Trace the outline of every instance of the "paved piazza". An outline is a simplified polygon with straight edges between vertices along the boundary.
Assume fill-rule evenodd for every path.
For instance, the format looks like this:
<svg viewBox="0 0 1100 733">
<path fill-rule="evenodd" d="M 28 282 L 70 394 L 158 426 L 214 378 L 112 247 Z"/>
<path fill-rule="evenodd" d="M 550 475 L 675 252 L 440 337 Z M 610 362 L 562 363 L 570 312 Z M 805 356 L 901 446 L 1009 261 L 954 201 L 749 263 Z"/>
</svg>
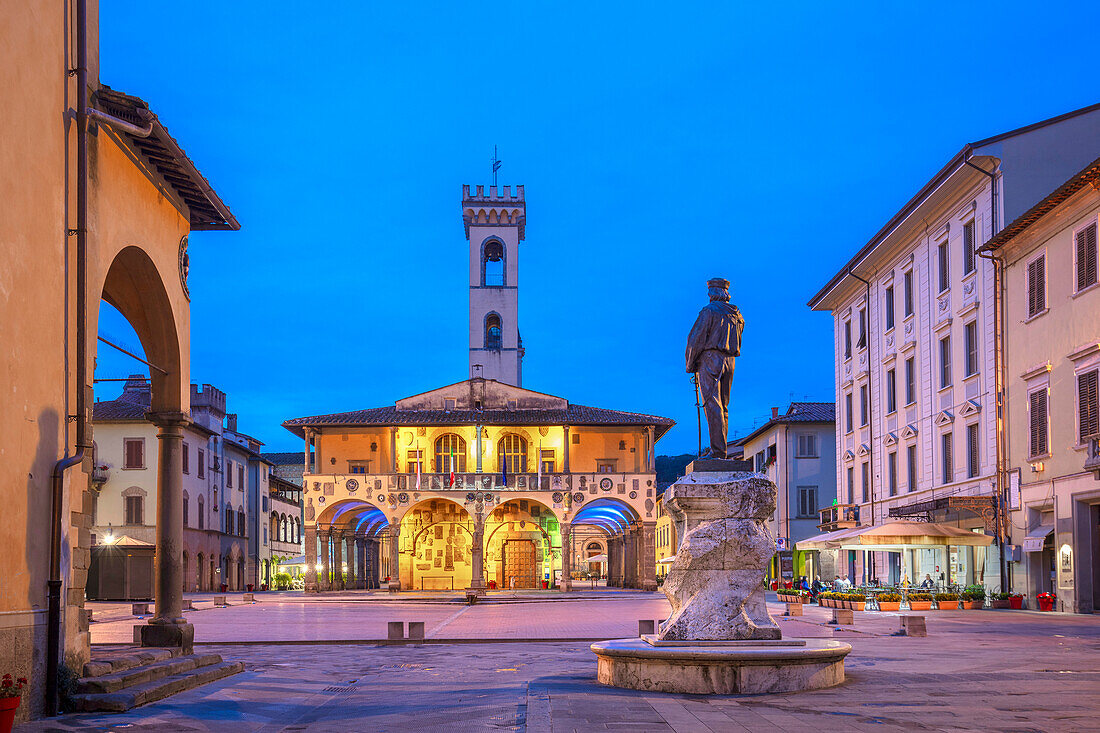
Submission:
<svg viewBox="0 0 1100 733">
<path fill-rule="evenodd" d="M 568 601 L 539 593 L 514 599 L 499 595 L 474 607 L 423 599 L 364 594 L 313 598 L 293 594 L 260 596 L 260 603 L 213 610 L 206 596 L 196 597 L 199 610 L 189 613 L 199 639 L 222 642 L 198 647 L 246 663 L 245 673 L 120 715 L 81 714 L 23 725 L 18 731 L 448 731 L 754 731 L 893 730 L 1096 731 L 1096 710 L 1100 708 L 1100 617 L 1011 611 L 928 612 L 928 638 L 894 637 L 898 614 L 857 612 L 855 626 L 836 629 L 825 624 L 829 612 L 810 605 L 801 619 L 781 619 L 785 637 L 839 637 L 852 644 L 846 684 L 829 690 L 779 696 L 713 697 L 642 693 L 597 685 L 594 656 L 581 641 L 529 642 L 526 638 L 583 639 L 632 635 L 638 619 L 660 616 L 668 607 L 661 594 L 604 591 Z M 384 638 L 388 620 L 424 621 L 429 643 L 403 646 L 332 642 Z M 105 620 L 126 613 L 120 604 L 99 604 L 93 638 L 98 643 L 127 636 L 134 620 Z M 294 643 L 301 640 L 330 640 L 326 643 Z"/>
</svg>

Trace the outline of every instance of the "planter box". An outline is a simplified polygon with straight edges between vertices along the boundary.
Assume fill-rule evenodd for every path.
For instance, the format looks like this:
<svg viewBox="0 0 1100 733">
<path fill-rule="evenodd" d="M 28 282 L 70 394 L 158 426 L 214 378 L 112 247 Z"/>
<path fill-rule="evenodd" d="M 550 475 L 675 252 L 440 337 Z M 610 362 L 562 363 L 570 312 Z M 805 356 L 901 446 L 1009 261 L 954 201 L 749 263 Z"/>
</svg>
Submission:
<svg viewBox="0 0 1100 733">
<path fill-rule="evenodd" d="M 915 611 L 924 611 L 931 610 L 932 602 L 930 601 L 910 601 L 909 606 L 910 610 Z"/>
<path fill-rule="evenodd" d="M 1038 599 L 1039 610 L 1042 611 L 1048 612 L 1053 610 L 1054 600 Z"/>
<path fill-rule="evenodd" d="M 1009 607 L 1014 610 L 1022 610 L 1023 598 L 1024 597 L 1021 596 L 1017 597 L 1011 597 L 1008 599 Z"/>
<path fill-rule="evenodd" d="M 1010 599 L 995 599 L 991 601 L 991 607 L 995 609 L 1006 609 L 1010 608 Z"/>
<path fill-rule="evenodd" d="M 878 607 L 880 611 L 900 611 L 900 602 L 894 601 L 896 602 L 879 602 Z"/>
<path fill-rule="evenodd" d="M 984 608 L 984 600 L 963 600 L 962 603 L 962 608 L 966 610 L 976 610 Z"/>
<path fill-rule="evenodd" d="M 937 606 L 937 610 L 958 610 L 958 600 L 954 601 L 950 601 L 936 602 Z"/>
<path fill-rule="evenodd" d="M 852 610 L 861 611 L 865 610 L 866 602 L 853 601 L 849 602 L 849 606 Z"/>
</svg>

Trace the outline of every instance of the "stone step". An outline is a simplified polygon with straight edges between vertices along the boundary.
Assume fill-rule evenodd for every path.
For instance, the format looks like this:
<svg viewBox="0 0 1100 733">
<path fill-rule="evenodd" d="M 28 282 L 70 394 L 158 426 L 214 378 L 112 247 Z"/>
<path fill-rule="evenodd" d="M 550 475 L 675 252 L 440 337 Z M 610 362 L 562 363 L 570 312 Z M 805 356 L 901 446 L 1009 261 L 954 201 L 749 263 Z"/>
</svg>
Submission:
<svg viewBox="0 0 1100 733">
<path fill-rule="evenodd" d="M 187 672 L 205 666 L 222 663 L 221 657 L 216 654 L 197 655 L 197 654 L 157 660 L 151 663 L 104 675 L 82 678 L 77 681 L 77 692 L 94 694 L 116 692 L 127 687 Z"/>
<path fill-rule="evenodd" d="M 96 658 L 86 663 L 83 669 L 83 678 L 97 677 L 116 673 L 128 669 L 172 658 L 180 655 L 181 650 L 177 648 L 146 648 L 142 649 L 130 648 L 117 651 L 96 652 Z"/>
<path fill-rule="evenodd" d="M 243 671 L 244 667 L 242 662 L 222 662 L 200 667 L 186 672 L 138 684 L 115 692 L 105 693 L 89 693 L 73 695 L 70 699 L 71 708 L 75 711 L 96 712 L 123 712 L 138 706 L 150 703 L 178 693 L 216 681 Z"/>
</svg>

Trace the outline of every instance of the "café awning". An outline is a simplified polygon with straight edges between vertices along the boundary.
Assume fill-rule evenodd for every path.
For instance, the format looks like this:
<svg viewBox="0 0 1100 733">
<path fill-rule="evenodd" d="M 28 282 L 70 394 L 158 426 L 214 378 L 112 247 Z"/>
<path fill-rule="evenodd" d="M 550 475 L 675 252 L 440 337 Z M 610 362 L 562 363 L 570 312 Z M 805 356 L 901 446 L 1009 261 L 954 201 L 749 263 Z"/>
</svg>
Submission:
<svg viewBox="0 0 1100 733">
<path fill-rule="evenodd" d="M 585 558 L 583 562 L 594 563 L 602 563 L 607 562 L 607 554 L 599 554 Z"/>
<path fill-rule="evenodd" d="M 908 548 L 934 548 L 950 546 L 989 546 L 995 541 L 993 537 L 945 524 L 899 520 L 880 525 L 863 526 L 827 534 L 796 543 L 800 549 L 856 549 L 860 550 Z"/>
<path fill-rule="evenodd" d="M 1054 528 L 1053 524 L 1048 525 L 1041 525 L 1030 531 L 1023 540 L 1022 549 L 1025 552 L 1042 552 L 1047 537 L 1053 532 Z"/>
</svg>

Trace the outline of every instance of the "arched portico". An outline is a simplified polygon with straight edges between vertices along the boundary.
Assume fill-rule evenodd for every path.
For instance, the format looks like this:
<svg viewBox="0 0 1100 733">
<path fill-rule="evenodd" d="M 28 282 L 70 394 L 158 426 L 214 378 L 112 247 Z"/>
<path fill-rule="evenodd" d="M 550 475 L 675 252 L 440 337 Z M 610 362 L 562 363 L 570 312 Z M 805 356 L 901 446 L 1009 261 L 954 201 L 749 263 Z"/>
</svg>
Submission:
<svg viewBox="0 0 1100 733">
<path fill-rule="evenodd" d="M 426 499 L 410 507 L 402 516 L 400 523 L 400 553 L 399 568 L 402 587 L 426 590 L 441 590 L 462 589 L 469 586 L 472 578 L 472 553 L 473 529 L 471 515 L 461 504 L 449 499 Z"/>
<path fill-rule="evenodd" d="M 607 585 L 646 590 L 656 590 L 656 565 L 647 559 L 655 556 L 655 522 L 644 522 L 638 512 L 628 503 L 613 497 L 600 497 L 580 507 L 572 517 L 572 525 L 593 525 L 607 534 Z"/>
<path fill-rule="evenodd" d="M 149 250 L 133 244 L 122 246 L 110 259 L 103 276 L 101 298 L 120 312 L 134 329 L 149 364 L 151 389 L 149 418 L 158 428 L 158 473 L 157 477 L 155 613 L 148 626 L 142 628 L 142 644 L 149 646 L 182 646 L 189 654 L 194 632 L 182 615 L 182 596 L 190 568 L 184 561 L 183 522 L 183 475 L 182 452 L 183 428 L 189 421 L 189 307 L 175 268 L 159 267 L 153 258 L 165 259 L 163 242 L 153 242 Z M 109 242 L 110 234 L 108 226 L 104 236 Z"/>
</svg>

